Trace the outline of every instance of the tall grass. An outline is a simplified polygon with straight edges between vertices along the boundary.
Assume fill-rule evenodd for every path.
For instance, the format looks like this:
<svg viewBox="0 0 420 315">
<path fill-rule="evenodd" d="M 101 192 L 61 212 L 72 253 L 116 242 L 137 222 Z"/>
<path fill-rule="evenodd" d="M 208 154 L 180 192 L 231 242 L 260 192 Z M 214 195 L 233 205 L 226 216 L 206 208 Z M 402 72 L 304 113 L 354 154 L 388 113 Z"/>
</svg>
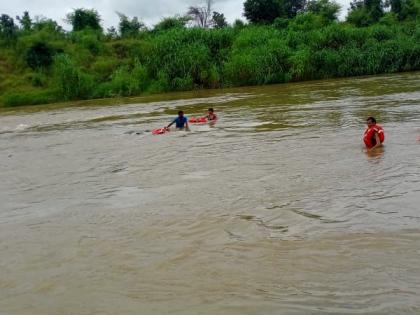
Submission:
<svg viewBox="0 0 420 315">
<path fill-rule="evenodd" d="M 249 27 L 242 30 L 235 39 L 228 59 L 224 65 L 223 73 L 225 81 L 228 85 L 237 86 L 275 83 L 288 81 L 290 77 L 289 71 L 290 65 L 288 58 L 292 53 L 285 40 L 281 39 L 280 32 L 273 28 L 269 27 Z"/>
<path fill-rule="evenodd" d="M 55 57 L 55 64 L 54 73 L 55 83 L 57 88 L 58 94 L 58 98 L 63 100 L 82 99 L 89 98 L 92 94 L 95 84 L 93 76 L 85 72 L 77 66 L 70 56 L 65 54 L 61 54 Z"/>
<path fill-rule="evenodd" d="M 37 105 L 50 103 L 59 101 L 60 100 L 57 96 L 56 92 L 53 90 L 31 90 L 33 91 L 9 92 L 2 95 L 1 99 L 1 103 L 6 107 L 12 107 L 28 105 Z"/>
<path fill-rule="evenodd" d="M 37 104 L 43 102 L 118 96 L 127 96 L 151 93 L 231 86 L 257 85 L 326 78 L 420 70 L 420 25 L 415 21 L 400 23 L 390 14 L 385 15 L 378 23 L 368 27 L 359 28 L 345 23 L 331 22 L 312 14 L 301 14 L 291 21 L 278 21 L 272 25 L 260 26 L 244 25 L 219 29 L 205 29 L 176 27 L 147 32 L 136 38 L 110 39 L 97 32 L 81 31 L 67 34 L 43 29 L 20 35 L 14 47 L 0 47 L 0 105 L 14 106 L 24 104 Z M 31 58 L 37 43 L 47 43 L 49 51 L 53 57 L 51 66 L 49 59 Z"/>
</svg>

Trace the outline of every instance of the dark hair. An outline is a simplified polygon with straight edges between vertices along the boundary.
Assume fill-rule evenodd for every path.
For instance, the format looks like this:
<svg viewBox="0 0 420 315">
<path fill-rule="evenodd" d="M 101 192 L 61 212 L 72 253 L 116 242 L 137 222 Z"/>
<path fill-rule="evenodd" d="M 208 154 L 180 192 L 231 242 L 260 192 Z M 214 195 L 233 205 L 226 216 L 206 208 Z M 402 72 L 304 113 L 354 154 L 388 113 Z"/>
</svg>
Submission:
<svg viewBox="0 0 420 315">
<path fill-rule="evenodd" d="M 373 117 L 368 117 L 367 120 L 368 122 L 369 120 L 376 124 L 376 119 Z"/>
<path fill-rule="evenodd" d="M 183 115 L 184 114 L 183 111 L 178 111 L 178 115 Z"/>
<path fill-rule="evenodd" d="M 208 111 L 213 112 L 214 111 L 213 108 L 209 108 Z"/>
</svg>

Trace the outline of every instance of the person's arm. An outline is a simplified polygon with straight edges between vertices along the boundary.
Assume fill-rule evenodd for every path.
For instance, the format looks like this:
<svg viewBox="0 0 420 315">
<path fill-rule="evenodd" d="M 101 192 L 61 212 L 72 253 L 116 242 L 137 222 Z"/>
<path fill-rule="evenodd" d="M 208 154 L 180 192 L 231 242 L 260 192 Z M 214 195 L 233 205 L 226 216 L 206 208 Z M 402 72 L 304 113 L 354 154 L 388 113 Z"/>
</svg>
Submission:
<svg viewBox="0 0 420 315">
<path fill-rule="evenodd" d="M 188 131 L 190 131 L 188 123 L 188 121 L 186 121 L 186 126 L 185 130 Z"/>
<path fill-rule="evenodd" d="M 175 123 L 176 120 L 173 120 L 166 128 L 168 129 L 171 125 Z"/>
<path fill-rule="evenodd" d="M 376 148 L 380 147 L 382 145 L 380 141 L 380 139 L 378 133 L 379 132 L 375 132 L 375 145 L 371 148 L 368 150 L 374 150 Z"/>
</svg>

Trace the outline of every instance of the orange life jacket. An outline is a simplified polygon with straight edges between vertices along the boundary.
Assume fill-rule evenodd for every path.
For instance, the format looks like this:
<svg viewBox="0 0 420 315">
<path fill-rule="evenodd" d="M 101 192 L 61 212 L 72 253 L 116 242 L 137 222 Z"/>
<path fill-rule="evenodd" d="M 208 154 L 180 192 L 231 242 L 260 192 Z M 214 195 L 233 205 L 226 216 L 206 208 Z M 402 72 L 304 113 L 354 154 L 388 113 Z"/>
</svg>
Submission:
<svg viewBox="0 0 420 315">
<path fill-rule="evenodd" d="M 382 127 L 376 124 L 372 126 L 367 128 L 364 134 L 363 140 L 367 148 L 371 148 L 376 145 L 375 133 L 377 133 L 379 137 L 380 143 L 383 143 L 385 139 L 385 135 Z"/>
</svg>

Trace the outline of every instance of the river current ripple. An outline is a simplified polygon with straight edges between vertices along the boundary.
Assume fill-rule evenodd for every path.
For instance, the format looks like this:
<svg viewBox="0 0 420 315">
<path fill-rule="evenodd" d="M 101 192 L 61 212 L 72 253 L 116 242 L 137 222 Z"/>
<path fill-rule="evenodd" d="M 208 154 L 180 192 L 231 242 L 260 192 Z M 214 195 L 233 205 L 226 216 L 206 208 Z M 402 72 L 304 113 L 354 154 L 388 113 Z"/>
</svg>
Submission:
<svg viewBox="0 0 420 315">
<path fill-rule="evenodd" d="M 191 92 L 126 100 L 126 104 L 112 106 L 96 103 L 66 107 L 54 106 L 0 112 L 0 314 L 348 314 L 420 314 L 420 73 L 403 74 L 212 91 Z M 165 126 L 181 108 L 189 116 L 201 116 L 208 107 L 214 107 L 220 118 L 215 125 L 192 125 L 190 132 L 172 132 L 154 137 L 149 130 Z M 365 118 L 374 115 L 386 131 L 385 148 L 375 154 L 366 154 L 361 141 Z"/>
</svg>

